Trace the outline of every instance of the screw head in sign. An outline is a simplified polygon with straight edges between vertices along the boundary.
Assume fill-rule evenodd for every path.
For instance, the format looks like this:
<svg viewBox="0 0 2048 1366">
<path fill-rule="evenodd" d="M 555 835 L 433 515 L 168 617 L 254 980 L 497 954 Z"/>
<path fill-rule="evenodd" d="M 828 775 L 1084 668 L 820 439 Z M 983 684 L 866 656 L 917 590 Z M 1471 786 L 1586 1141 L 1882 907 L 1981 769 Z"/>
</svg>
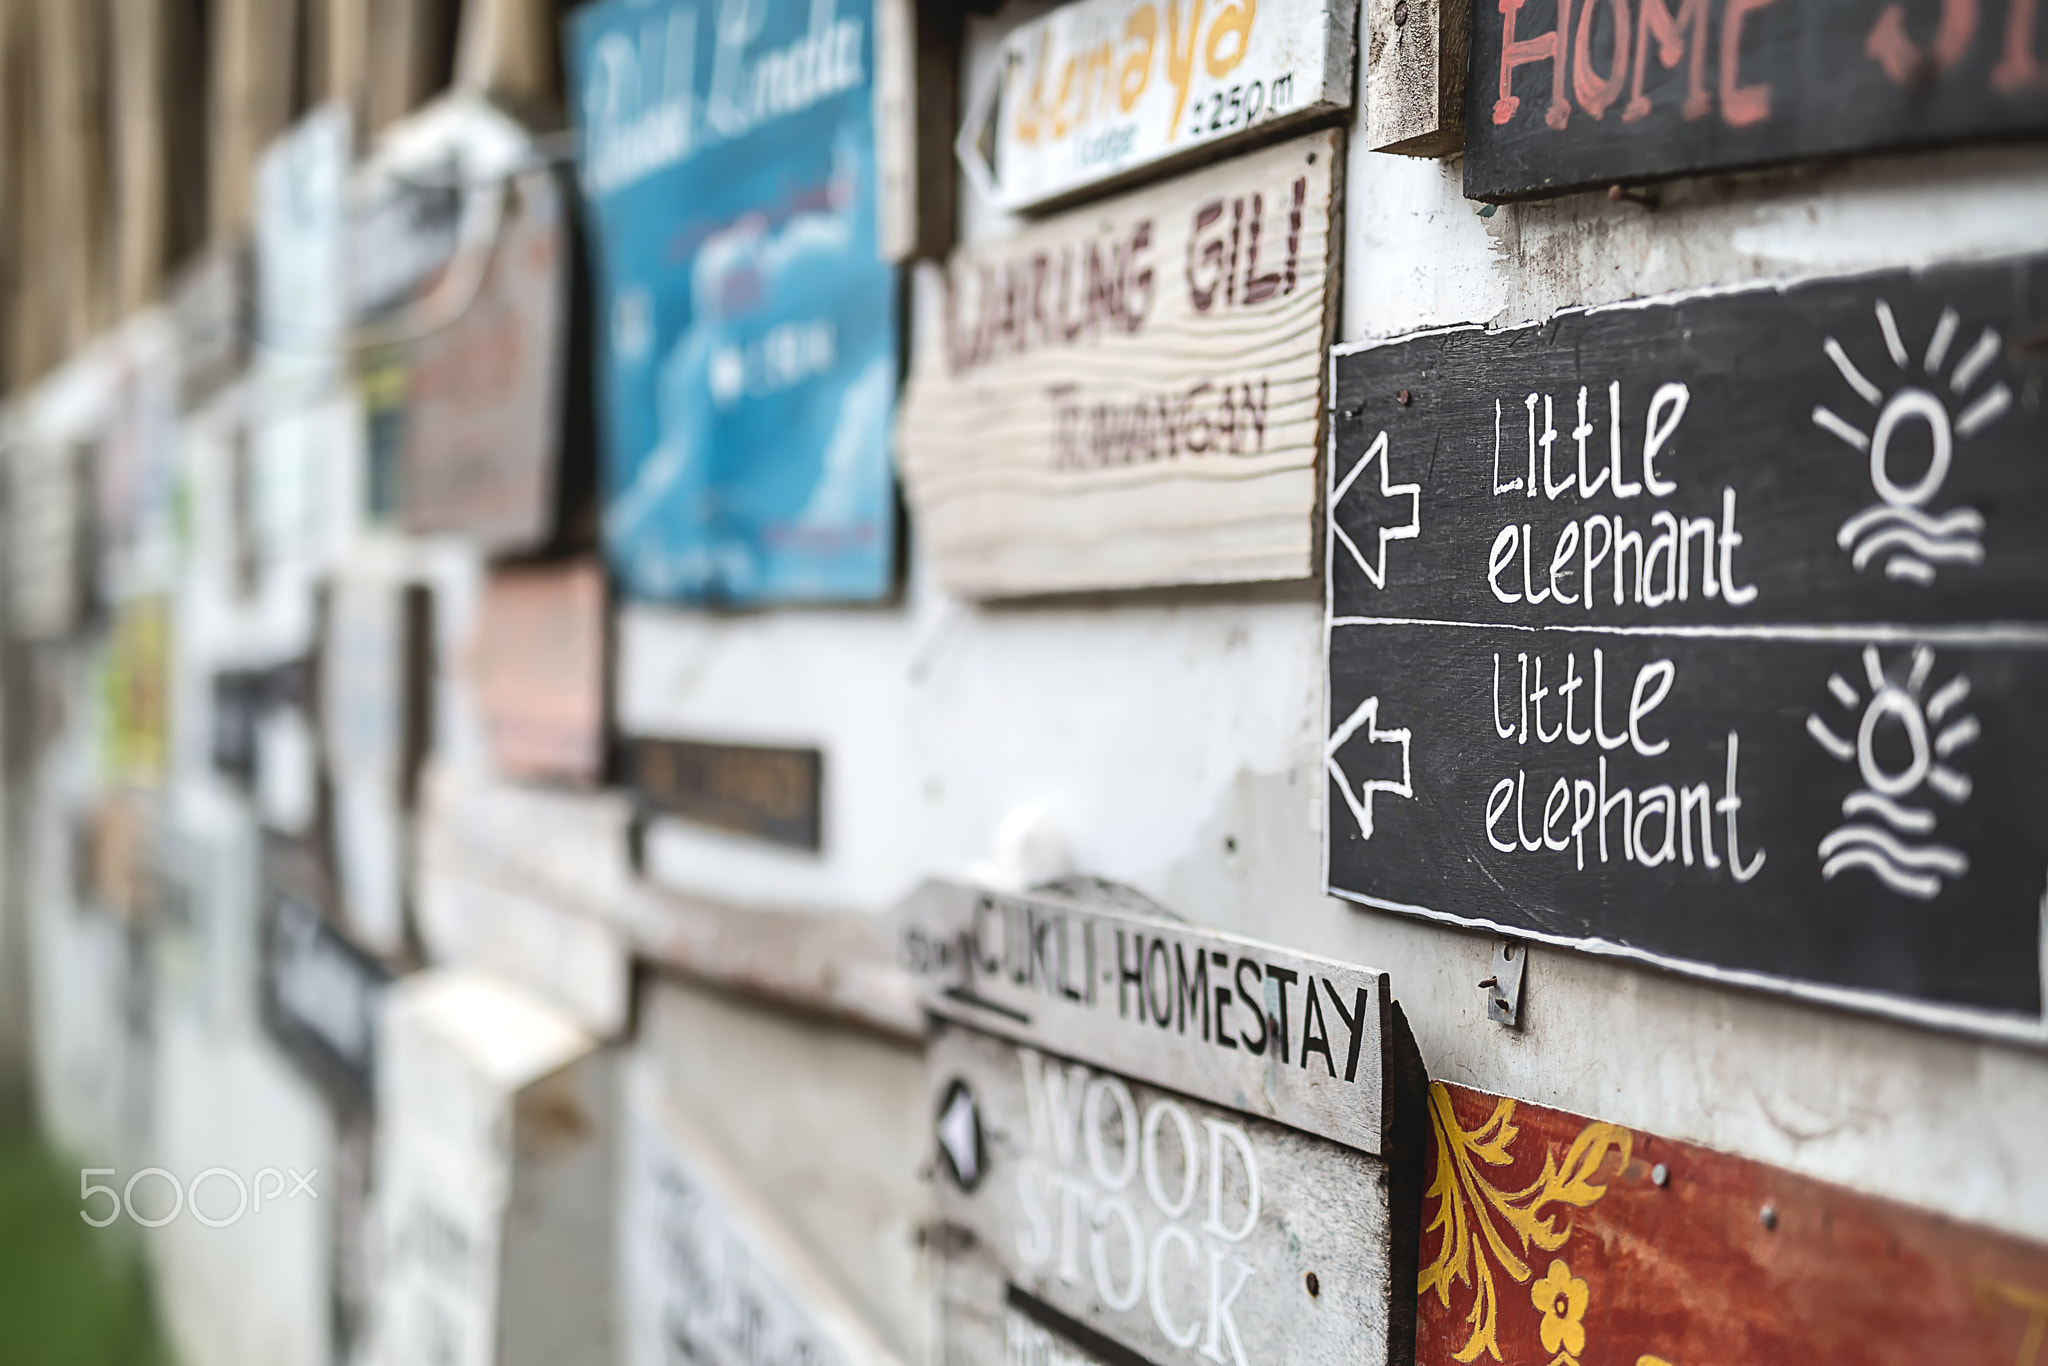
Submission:
<svg viewBox="0 0 2048 1366">
<path fill-rule="evenodd" d="M 1778 1212 L 1773 1204 L 1765 1204 L 1760 1211 L 1760 1217 L 1763 1227 L 1768 1231 L 1775 1231 L 1778 1223 Z"/>
<path fill-rule="evenodd" d="M 1668 1185 L 1670 1177 L 1669 1171 L 1666 1165 L 1658 1162 L 1652 1169 L 1651 1178 L 1654 1184 L 1660 1188 Z"/>
<path fill-rule="evenodd" d="M 1397 27 L 1405 25 L 1408 15 L 1408 9 L 1407 0 L 1397 0 L 1393 12 L 1393 21 Z"/>
</svg>

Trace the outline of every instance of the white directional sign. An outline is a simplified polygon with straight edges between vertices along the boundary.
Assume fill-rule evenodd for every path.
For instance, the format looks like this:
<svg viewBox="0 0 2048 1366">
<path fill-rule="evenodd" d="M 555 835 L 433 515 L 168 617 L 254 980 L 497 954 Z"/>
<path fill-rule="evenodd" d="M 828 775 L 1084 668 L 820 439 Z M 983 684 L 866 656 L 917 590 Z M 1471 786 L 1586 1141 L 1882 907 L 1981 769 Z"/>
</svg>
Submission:
<svg viewBox="0 0 2048 1366">
<path fill-rule="evenodd" d="M 1385 1151 L 1386 1083 L 1390 1004 L 1386 974 L 1166 921 L 1096 908 L 1038 894 L 1014 897 L 934 881 L 914 894 L 904 911 L 903 945 L 906 962 L 922 983 L 927 1011 L 987 1031 L 1299 1128 L 1376 1155 Z"/>
<path fill-rule="evenodd" d="M 989 81 L 969 96 L 968 117 L 956 147 L 963 166 L 988 197 L 1007 210 L 1047 207 L 1085 191 L 1297 128 L 1349 108 L 1352 102 L 1357 5 L 1343 0 L 1173 0 L 1076 0 L 1010 32 Z"/>
</svg>

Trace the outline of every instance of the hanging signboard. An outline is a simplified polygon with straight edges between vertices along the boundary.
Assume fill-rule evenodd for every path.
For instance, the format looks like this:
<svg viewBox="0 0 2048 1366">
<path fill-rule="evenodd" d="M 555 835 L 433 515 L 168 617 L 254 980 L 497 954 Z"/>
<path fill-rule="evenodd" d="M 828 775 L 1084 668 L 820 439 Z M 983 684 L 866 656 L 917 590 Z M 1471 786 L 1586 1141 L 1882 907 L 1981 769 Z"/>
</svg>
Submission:
<svg viewBox="0 0 2048 1366">
<path fill-rule="evenodd" d="M 1840 0 L 1777 5 L 1770 0 L 1694 0 L 1672 7 L 1659 0 L 1507 0 L 1471 6 L 1471 61 L 1466 111 L 1464 194 L 1495 201 L 1637 180 L 1847 153 L 2048 135 L 2048 79 L 2043 76 L 2044 40 L 2034 0 L 1948 0 L 1915 16 L 1901 2 L 1872 5 Z"/>
<path fill-rule="evenodd" d="M 956 148 L 963 167 L 990 200 L 1007 211 L 1049 207 L 1098 188 L 1201 159 L 1338 115 L 1352 105 L 1357 5 L 1335 0 L 1246 0 L 1158 4 L 1146 0 L 1076 0 L 1013 29 L 997 50 L 994 81 L 971 107 Z"/>
<path fill-rule="evenodd" d="M 798 848 L 816 850 L 822 845 L 822 754 L 818 749 L 775 747 L 643 738 L 632 741 L 635 789 L 642 799 L 656 809 L 707 825 Z"/>
<path fill-rule="evenodd" d="M 377 1009 L 391 973 L 333 929 L 323 910 L 331 898 L 326 879 L 310 852 L 273 837 L 265 839 L 263 852 L 264 938 L 261 997 L 263 1018 L 270 1033 L 338 1103 L 349 1108 L 367 1105 L 373 1093 Z"/>
<path fill-rule="evenodd" d="M 1100 1366 L 1292 1363 L 1389 1363 L 1407 1358 L 1395 1327 L 1395 1239 L 1388 1167 L 1383 1161 L 1334 1142 L 965 1028 L 939 1025 L 928 1047 L 943 1238 L 939 1272 L 944 1360 L 983 1366 L 1020 1362 L 1082 1362 Z"/>
<path fill-rule="evenodd" d="M 489 735 L 494 764 L 505 775 L 594 785 L 603 779 L 606 755 L 609 650 L 607 592 L 602 566 L 593 559 L 560 564 L 498 568 L 490 572 L 480 609 L 472 663 L 476 692 Z"/>
<path fill-rule="evenodd" d="M 1313 571 L 1317 460 L 1322 446 L 1324 355 L 1337 319 L 1333 259 L 1341 135 L 1326 131 L 1200 170 L 1181 179 L 1049 220 L 1014 236 L 960 249 L 949 265 L 943 324 L 924 328 L 899 436 L 906 482 L 921 523 L 923 551 L 948 589 L 972 596 L 1305 577 Z"/>
<path fill-rule="evenodd" d="M 625 1366 L 666 1366 L 677 1361 L 736 1366 L 759 1362 L 805 1363 L 809 1366 L 892 1366 L 901 1361 L 770 1212 L 698 1127 L 661 1101 L 640 1067 L 633 1067 L 625 1086 L 619 1209 L 623 1355 Z"/>
<path fill-rule="evenodd" d="M 410 351 L 397 485 L 399 523 L 408 532 L 457 534 L 497 553 L 525 550 L 547 543 L 564 520 L 564 385 L 571 247 L 562 194 L 549 173 L 533 172 L 510 179 L 498 234 L 490 242 L 467 246 L 448 271 L 477 273 L 473 295 L 459 315 L 420 336 Z"/>
<path fill-rule="evenodd" d="M 901 909 L 904 963 L 922 983 L 927 1011 L 1037 1048 L 1146 1079 L 1190 1096 L 1237 1108 L 1377 1155 L 1387 1150 L 1389 1002 L 1387 975 L 1180 924 L 1080 904 L 1040 893 L 1014 896 L 932 881 L 917 890 Z"/>
<path fill-rule="evenodd" d="M 487 975 L 437 968 L 400 979 L 385 993 L 379 1016 L 376 1246 L 369 1360 L 387 1366 L 423 1362 L 478 1366 L 519 1358 L 536 1361 L 611 1360 L 616 1315 L 612 1072 L 610 1055 L 570 1021 L 527 994 Z"/>
<path fill-rule="evenodd" d="M 1445 1083 L 1433 1083 L 1415 1354 L 1416 1366 L 1447 1366 L 1470 1360 L 1544 1361 L 1563 1351 L 1573 1360 L 1630 1362 L 1846 1361 L 1895 1366 L 1938 1360 L 1958 1366 L 2008 1366 L 2033 1360 L 2048 1322 L 2048 1248 L 1723 1153 Z"/>
<path fill-rule="evenodd" d="M 582 147 L 580 172 L 595 231 L 605 420 L 604 539 L 619 584 L 633 598 L 744 603 L 878 599 L 892 591 L 896 519 L 888 449 L 899 346 L 895 273 L 878 258 L 872 0 L 765 0 L 738 22 L 710 0 L 606 0 L 577 9 L 568 21 L 568 57 Z"/>
<path fill-rule="evenodd" d="M 1335 362 L 1330 538 L 1328 885 L 1369 904 L 1921 1013 L 1930 1005 L 2041 1018 L 2040 907 L 2048 866 L 2048 740 L 2033 715 L 2048 683 L 2048 481 L 2039 358 L 2023 344 L 2048 315 L 2048 263 L 2040 259 L 1632 303 L 1499 331 L 1465 327 L 1341 351 Z"/>
</svg>

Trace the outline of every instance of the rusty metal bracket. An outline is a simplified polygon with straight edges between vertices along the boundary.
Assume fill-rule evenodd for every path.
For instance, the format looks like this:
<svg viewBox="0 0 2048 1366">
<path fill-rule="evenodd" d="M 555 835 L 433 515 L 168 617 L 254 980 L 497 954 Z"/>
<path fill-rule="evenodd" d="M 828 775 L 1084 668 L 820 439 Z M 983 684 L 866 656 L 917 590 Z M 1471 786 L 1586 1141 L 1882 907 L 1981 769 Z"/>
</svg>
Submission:
<svg viewBox="0 0 2048 1366">
<path fill-rule="evenodd" d="M 1491 975 L 1478 984 L 1487 994 L 1487 1018 L 1509 1028 L 1519 1028 L 1519 1016 L 1523 984 L 1528 954 L 1527 946 L 1523 941 L 1502 940 L 1495 942 L 1491 964 Z"/>
</svg>

